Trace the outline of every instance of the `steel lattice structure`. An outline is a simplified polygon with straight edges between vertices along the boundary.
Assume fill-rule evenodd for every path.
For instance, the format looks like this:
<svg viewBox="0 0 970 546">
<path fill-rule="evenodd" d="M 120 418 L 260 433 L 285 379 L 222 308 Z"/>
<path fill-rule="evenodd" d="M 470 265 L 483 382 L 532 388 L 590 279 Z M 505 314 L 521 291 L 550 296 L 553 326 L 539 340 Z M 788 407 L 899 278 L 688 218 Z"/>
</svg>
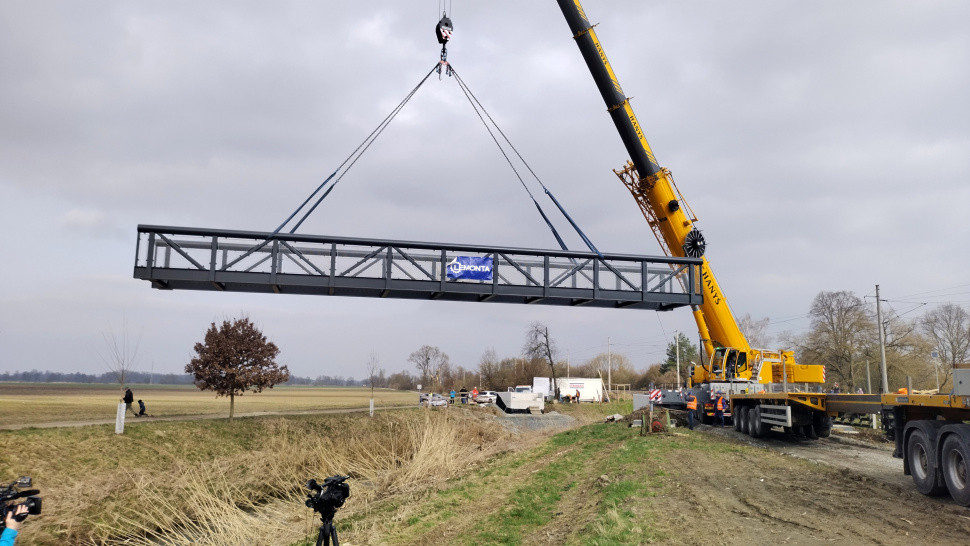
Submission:
<svg viewBox="0 0 970 546">
<path fill-rule="evenodd" d="M 134 277 L 152 282 L 153 288 L 346 296 L 665 310 L 702 303 L 700 259 L 626 255 L 579 252 L 274 233 L 139 225 Z M 492 256 L 495 270 L 491 281 L 448 280 L 445 267 L 459 255 Z"/>
</svg>

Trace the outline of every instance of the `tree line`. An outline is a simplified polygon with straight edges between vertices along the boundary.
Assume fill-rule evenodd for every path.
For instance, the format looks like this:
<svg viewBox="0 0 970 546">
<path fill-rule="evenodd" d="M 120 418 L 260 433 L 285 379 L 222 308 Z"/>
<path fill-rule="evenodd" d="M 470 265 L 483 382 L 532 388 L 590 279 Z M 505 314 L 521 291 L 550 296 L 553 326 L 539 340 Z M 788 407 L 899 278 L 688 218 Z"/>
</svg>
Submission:
<svg viewBox="0 0 970 546">
<path fill-rule="evenodd" d="M 111 372 L 106 372 L 99 374 L 92 374 L 76 372 L 66 372 L 44 371 L 34 369 L 27 371 L 4 372 L 0 373 L 0 382 L 62 383 L 103 384 L 117 384 L 117 376 Z M 194 376 L 190 374 L 159 373 L 136 371 L 129 371 L 126 377 L 128 384 L 189 385 L 194 383 Z M 291 375 L 289 380 L 282 385 L 360 387 L 369 386 L 369 380 L 350 377 L 322 375 L 315 377 L 303 377 Z"/>
<path fill-rule="evenodd" d="M 447 354 L 437 347 L 426 345 L 411 353 L 409 360 L 417 374 L 411 379 L 428 389 L 447 391 L 465 386 L 499 391 L 518 384 L 531 384 L 534 377 L 612 377 L 612 384 L 628 384 L 634 391 L 661 386 L 674 387 L 687 381 L 690 367 L 700 360 L 698 345 L 683 333 L 678 333 L 675 341 L 668 343 L 664 360 L 638 371 L 623 354 L 600 354 L 584 362 L 572 365 L 563 360 L 547 326 L 533 322 L 526 334 L 526 341 L 520 354 L 500 358 L 494 349 L 485 349 L 476 367 L 470 369 L 452 365 Z M 807 315 L 810 322 L 809 330 L 799 334 L 787 332 L 774 336 L 768 334 L 770 319 L 755 319 L 748 315 L 741 316 L 738 324 L 753 348 L 793 350 L 799 363 L 824 365 L 826 369 L 826 387 L 838 383 L 843 392 L 879 392 L 881 387 L 879 328 L 875 300 L 861 297 L 850 291 L 822 291 L 814 298 Z M 893 312 L 884 313 L 882 322 L 888 382 L 891 390 L 905 385 L 907 376 L 912 378 L 915 389 L 950 391 L 952 387 L 953 369 L 962 365 L 970 366 L 970 312 L 959 304 L 943 303 L 916 317 L 907 319 Z M 680 378 L 675 370 L 679 352 Z"/>
<path fill-rule="evenodd" d="M 624 354 L 600 354 L 583 362 L 573 363 L 563 360 L 552 332 L 542 323 L 530 324 L 520 353 L 500 357 L 493 347 L 485 350 L 474 366 L 453 365 L 448 355 L 438 347 L 424 344 L 407 357 L 412 369 L 388 374 L 374 354 L 363 364 L 366 378 L 320 375 L 315 378 L 291 376 L 285 366 L 273 373 L 277 348 L 256 360 L 269 368 L 269 384 L 345 386 L 365 386 L 388 389 L 449 391 L 475 387 L 485 390 L 501 390 L 518 384 L 531 384 L 534 377 L 612 377 L 612 384 L 626 384 L 636 390 L 681 384 L 688 378 L 690 366 L 699 362 L 699 347 L 681 332 L 667 346 L 665 358 L 639 371 Z M 879 329 L 874 300 L 863 298 L 849 291 L 822 291 L 815 297 L 807 315 L 811 323 L 807 333 L 768 335 L 770 320 L 742 316 L 738 323 L 753 348 L 794 350 L 798 363 L 826 365 L 828 386 L 837 382 L 845 391 L 878 391 L 881 383 Z M 958 304 L 944 303 L 915 318 L 906 319 L 890 311 L 883 318 L 887 369 L 890 388 L 903 385 L 907 376 L 913 379 L 915 388 L 950 390 L 954 367 L 970 363 L 970 312 Z M 110 371 L 100 374 L 68 373 L 36 370 L 0 373 L 0 381 L 102 383 L 204 384 L 207 373 L 224 380 L 225 370 L 214 363 L 238 354 L 237 348 L 249 344 L 253 352 L 270 343 L 246 318 L 232 323 L 212 324 L 205 343 L 196 344 L 200 367 L 186 366 L 186 374 L 155 374 L 131 370 L 136 344 L 116 343 L 109 337 L 111 347 L 121 346 L 105 359 Z M 249 338 L 226 342 L 221 337 L 240 327 Z M 676 367 L 679 354 L 681 370 L 678 382 Z"/>
</svg>

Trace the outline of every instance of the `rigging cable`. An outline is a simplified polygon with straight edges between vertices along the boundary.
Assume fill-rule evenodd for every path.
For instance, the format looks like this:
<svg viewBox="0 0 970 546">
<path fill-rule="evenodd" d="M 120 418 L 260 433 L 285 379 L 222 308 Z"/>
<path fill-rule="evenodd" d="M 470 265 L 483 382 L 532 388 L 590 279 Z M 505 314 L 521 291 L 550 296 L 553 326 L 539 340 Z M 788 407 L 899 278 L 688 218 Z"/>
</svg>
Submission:
<svg viewBox="0 0 970 546">
<path fill-rule="evenodd" d="M 384 130 L 409 101 L 417 91 L 438 68 L 440 64 L 436 64 L 406 96 L 339 166 L 330 176 L 313 191 L 310 195 L 273 233 L 279 233 L 287 223 L 291 221 L 313 198 L 323 188 L 346 166 L 346 167 L 314 204 L 301 218 L 289 232 L 292 235 L 309 216 L 330 193 L 339 182 L 376 140 Z"/>
<path fill-rule="evenodd" d="M 556 206 L 591 251 L 602 257 L 601 253 L 589 239 L 552 193 L 545 185 L 516 148 L 456 71 L 452 68 L 453 73 L 460 87 L 497 145 L 518 179 L 525 189 L 559 242 L 563 250 L 567 250 L 561 238 L 524 182 L 518 171 L 482 116 L 482 112 L 488 119 L 532 176 L 540 185 L 546 194 Z"/>
<path fill-rule="evenodd" d="M 528 163 L 522 156 L 457 72 L 452 66 L 452 71 L 461 89 L 484 125 L 523 187 L 527 192 L 542 217 L 546 222 L 563 250 L 569 250 L 555 228 L 525 183 L 512 161 L 486 121 L 485 116 L 530 173 L 536 180 L 591 251 L 602 257 L 602 255 L 570 216 L 548 188 L 542 182 Z"/>
</svg>

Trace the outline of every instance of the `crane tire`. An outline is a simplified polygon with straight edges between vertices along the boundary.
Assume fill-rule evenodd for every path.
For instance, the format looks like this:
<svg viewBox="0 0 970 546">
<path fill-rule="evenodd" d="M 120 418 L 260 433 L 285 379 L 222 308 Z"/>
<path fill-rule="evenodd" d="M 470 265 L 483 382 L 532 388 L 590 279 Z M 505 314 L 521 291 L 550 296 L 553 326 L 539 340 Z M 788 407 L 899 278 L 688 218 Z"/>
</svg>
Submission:
<svg viewBox="0 0 970 546">
<path fill-rule="evenodd" d="M 741 417 L 741 407 L 736 407 L 731 417 L 735 431 L 739 432 L 742 430 Z"/>
<path fill-rule="evenodd" d="M 943 473 L 947 488 L 954 501 L 963 506 L 970 506 L 970 465 L 970 458 L 963 438 L 956 434 L 952 434 L 946 438 L 943 444 L 941 461 L 942 461 L 941 469 Z"/>
<path fill-rule="evenodd" d="M 906 446 L 906 457 L 913 480 L 917 490 L 922 494 L 934 496 L 942 494 L 946 491 L 946 487 L 939 483 L 938 468 L 926 433 L 916 428 L 909 436 Z"/>
<path fill-rule="evenodd" d="M 811 440 L 818 440 L 819 436 L 813 422 L 803 426 L 804 433 L 805 437 Z"/>
<path fill-rule="evenodd" d="M 819 438 L 826 438 L 831 435 L 832 423 L 831 416 L 824 413 L 818 412 L 813 415 L 813 423 L 810 425 L 813 429 L 814 435 Z"/>
<path fill-rule="evenodd" d="M 748 434 L 749 430 L 749 414 L 750 406 L 744 406 L 739 409 L 740 415 L 738 419 L 740 422 L 741 432 L 744 434 Z"/>
<path fill-rule="evenodd" d="M 761 416 L 760 406 L 755 406 L 749 410 L 748 415 L 749 413 L 749 435 L 754 438 L 761 438 L 764 434 Z"/>
</svg>

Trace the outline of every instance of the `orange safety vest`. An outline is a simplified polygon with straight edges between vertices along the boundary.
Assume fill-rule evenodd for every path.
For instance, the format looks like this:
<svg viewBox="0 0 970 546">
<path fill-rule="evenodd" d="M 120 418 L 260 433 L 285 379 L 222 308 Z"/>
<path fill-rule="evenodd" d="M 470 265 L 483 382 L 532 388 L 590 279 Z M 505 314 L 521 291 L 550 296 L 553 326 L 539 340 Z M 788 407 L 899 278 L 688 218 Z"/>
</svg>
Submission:
<svg viewBox="0 0 970 546">
<path fill-rule="evenodd" d="M 696 410 L 697 408 L 697 400 L 695 396 L 694 395 L 690 395 L 687 400 L 687 409 L 690 410 Z"/>
<path fill-rule="evenodd" d="M 719 397 L 717 400 L 717 410 L 722 412 L 725 408 L 725 401 L 724 397 Z"/>
</svg>

